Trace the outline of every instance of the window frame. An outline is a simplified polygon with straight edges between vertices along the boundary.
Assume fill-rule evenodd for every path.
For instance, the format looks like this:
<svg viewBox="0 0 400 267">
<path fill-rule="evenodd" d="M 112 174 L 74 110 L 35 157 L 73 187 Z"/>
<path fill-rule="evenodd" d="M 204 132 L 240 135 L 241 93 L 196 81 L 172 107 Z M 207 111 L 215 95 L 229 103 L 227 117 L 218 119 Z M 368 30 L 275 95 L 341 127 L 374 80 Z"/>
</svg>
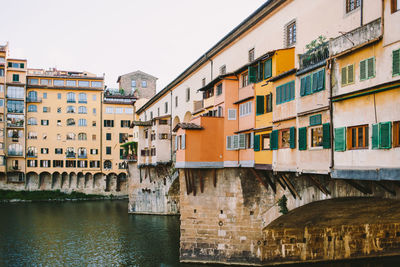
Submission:
<svg viewBox="0 0 400 267">
<path fill-rule="evenodd" d="M 285 25 L 285 41 L 286 47 L 290 47 L 296 44 L 297 40 L 297 29 L 296 20 L 292 20 Z"/>
<path fill-rule="evenodd" d="M 307 129 L 309 132 L 308 136 L 309 140 L 309 142 L 307 142 L 309 145 L 308 149 L 312 150 L 315 149 L 323 149 L 323 142 L 324 138 L 323 131 L 323 125 L 321 124 L 317 124 L 319 125 L 315 125 L 307 127 Z M 314 130 L 318 130 L 316 129 L 320 129 L 320 134 L 321 140 L 320 145 L 314 145 L 314 134 L 313 136 Z"/>
<path fill-rule="evenodd" d="M 278 148 L 281 149 L 290 149 L 290 126 L 289 128 L 279 129 L 278 142 Z M 288 138 L 286 142 L 285 143 L 287 142 L 287 146 L 283 146 L 283 134 L 284 132 L 288 134 Z"/>
<path fill-rule="evenodd" d="M 369 149 L 369 135 L 370 137 L 369 131 L 369 127 L 368 123 L 363 125 L 359 125 L 355 126 L 347 127 L 346 131 L 347 141 L 346 139 L 347 144 L 347 148 L 348 150 L 352 150 Z M 361 147 L 359 144 L 359 133 L 360 129 L 363 129 L 363 133 L 362 137 L 363 139 L 363 143 Z M 353 146 L 353 130 L 356 130 L 356 138 L 355 140 L 357 145 Z"/>
</svg>

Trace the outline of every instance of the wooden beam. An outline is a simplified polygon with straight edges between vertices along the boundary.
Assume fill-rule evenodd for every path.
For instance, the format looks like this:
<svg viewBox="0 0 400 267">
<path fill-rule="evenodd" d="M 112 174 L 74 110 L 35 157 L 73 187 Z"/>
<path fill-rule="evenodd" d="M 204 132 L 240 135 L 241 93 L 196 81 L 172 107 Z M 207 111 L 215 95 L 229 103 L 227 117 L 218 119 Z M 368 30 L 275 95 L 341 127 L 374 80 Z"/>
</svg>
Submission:
<svg viewBox="0 0 400 267">
<path fill-rule="evenodd" d="M 266 171 L 265 176 L 267 182 L 274 192 L 275 194 L 276 192 L 276 185 L 272 180 L 270 174 L 272 174 L 268 171 Z"/>
<path fill-rule="evenodd" d="M 189 184 L 188 173 L 187 169 L 184 169 L 184 175 L 186 188 L 187 194 L 188 195 L 190 194 L 189 189 Z"/>
<path fill-rule="evenodd" d="M 367 188 L 366 188 L 362 185 L 361 185 L 355 181 L 353 180 L 347 179 L 343 179 L 343 181 L 344 181 L 350 185 L 351 186 L 358 190 L 364 194 L 370 194 Z"/>
<path fill-rule="evenodd" d="M 275 174 L 277 175 L 274 175 L 275 180 L 277 181 L 284 190 L 286 190 L 286 186 L 279 174 Z"/>
<path fill-rule="evenodd" d="M 266 189 L 267 190 L 268 190 L 268 186 L 259 175 L 255 169 L 254 168 L 250 168 L 250 169 L 253 174 L 257 179 Z"/>
<path fill-rule="evenodd" d="M 192 186 L 193 196 L 196 196 L 196 187 L 195 180 L 196 182 L 195 176 L 192 172 L 191 168 L 190 170 L 191 184 Z"/>
<path fill-rule="evenodd" d="M 214 167 L 213 172 L 213 183 L 214 187 L 216 187 L 217 181 L 217 177 L 216 170 Z"/>
<path fill-rule="evenodd" d="M 198 168 L 198 173 L 200 185 L 200 190 L 202 194 L 204 192 L 204 188 L 203 177 L 201 174 L 201 170 L 199 169 Z"/>
<path fill-rule="evenodd" d="M 376 186 L 377 185 L 389 193 L 393 196 L 396 196 L 396 191 L 390 188 L 389 187 L 385 182 L 386 181 L 375 181 Z"/>
<path fill-rule="evenodd" d="M 311 182 L 322 192 L 326 195 L 331 195 L 330 191 L 322 184 L 316 176 L 309 174 L 311 175 L 305 175 L 310 178 Z"/>
<path fill-rule="evenodd" d="M 291 192 L 293 191 L 294 194 L 301 200 L 301 196 L 300 195 L 297 191 L 294 186 L 291 182 L 289 178 L 289 174 L 283 174 L 282 177 Z M 296 200 L 296 197 L 295 198 Z"/>
</svg>

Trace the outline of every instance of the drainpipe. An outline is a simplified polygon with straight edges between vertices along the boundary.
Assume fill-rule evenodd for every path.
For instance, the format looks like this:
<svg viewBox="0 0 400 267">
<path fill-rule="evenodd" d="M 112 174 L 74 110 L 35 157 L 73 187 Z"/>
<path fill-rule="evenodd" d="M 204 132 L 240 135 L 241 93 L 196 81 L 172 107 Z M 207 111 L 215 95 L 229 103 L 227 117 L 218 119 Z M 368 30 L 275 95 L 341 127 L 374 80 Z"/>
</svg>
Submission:
<svg viewBox="0 0 400 267">
<path fill-rule="evenodd" d="M 170 156 L 170 160 L 172 164 L 173 158 L 173 148 L 172 143 L 173 145 L 172 130 L 172 125 L 173 121 L 172 116 L 172 110 L 173 106 L 172 101 L 172 90 L 171 88 L 170 95 L 170 100 L 171 110 L 170 114 L 171 112 L 170 125 L 170 137 L 171 135 L 170 144 L 171 151 Z"/>
<path fill-rule="evenodd" d="M 360 7 L 360 26 L 363 26 L 363 0 L 361 0 Z"/>
<path fill-rule="evenodd" d="M 331 125 L 330 130 L 331 140 L 330 138 L 331 144 L 331 156 L 330 171 L 331 169 L 331 172 L 334 167 L 334 132 L 333 113 L 333 101 L 332 103 L 333 89 L 332 83 L 333 79 L 334 61 L 334 59 L 332 58 L 330 58 L 328 66 L 329 68 L 330 74 L 329 76 L 330 80 L 329 105 L 330 121 Z"/>
<path fill-rule="evenodd" d="M 385 0 L 382 0 L 382 4 L 381 11 L 382 9 L 381 16 L 381 34 L 383 37 L 384 31 L 384 18 L 385 4 Z"/>
</svg>

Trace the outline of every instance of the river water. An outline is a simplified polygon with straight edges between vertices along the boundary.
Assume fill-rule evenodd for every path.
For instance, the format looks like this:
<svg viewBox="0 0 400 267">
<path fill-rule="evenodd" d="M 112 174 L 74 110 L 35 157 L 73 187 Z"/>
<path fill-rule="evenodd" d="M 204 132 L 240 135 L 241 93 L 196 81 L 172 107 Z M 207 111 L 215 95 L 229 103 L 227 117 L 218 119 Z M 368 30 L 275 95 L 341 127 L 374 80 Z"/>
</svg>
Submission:
<svg viewBox="0 0 400 267">
<path fill-rule="evenodd" d="M 179 216 L 128 215 L 126 201 L 90 201 L 83 202 L 21 203 L 0 204 L 0 266 L 166 266 L 182 266 L 193 267 L 197 265 L 179 264 Z M 330 267 L 345 267 L 400 266 L 400 258 L 390 258 L 348 262 L 311 264 L 299 266 Z"/>
</svg>

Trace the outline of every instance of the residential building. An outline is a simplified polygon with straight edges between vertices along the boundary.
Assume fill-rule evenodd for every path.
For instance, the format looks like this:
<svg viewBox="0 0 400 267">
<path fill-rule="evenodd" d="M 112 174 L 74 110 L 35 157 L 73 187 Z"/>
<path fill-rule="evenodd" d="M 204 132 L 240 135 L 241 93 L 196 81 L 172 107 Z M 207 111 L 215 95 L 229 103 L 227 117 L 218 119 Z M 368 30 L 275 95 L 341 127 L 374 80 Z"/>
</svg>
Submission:
<svg viewBox="0 0 400 267">
<path fill-rule="evenodd" d="M 125 74 L 118 77 L 117 82 L 119 85 L 119 90 L 123 90 L 124 94 L 134 94 L 135 97 L 139 99 L 149 99 L 156 94 L 156 84 L 157 78 L 153 76 L 139 70 Z"/>
</svg>

